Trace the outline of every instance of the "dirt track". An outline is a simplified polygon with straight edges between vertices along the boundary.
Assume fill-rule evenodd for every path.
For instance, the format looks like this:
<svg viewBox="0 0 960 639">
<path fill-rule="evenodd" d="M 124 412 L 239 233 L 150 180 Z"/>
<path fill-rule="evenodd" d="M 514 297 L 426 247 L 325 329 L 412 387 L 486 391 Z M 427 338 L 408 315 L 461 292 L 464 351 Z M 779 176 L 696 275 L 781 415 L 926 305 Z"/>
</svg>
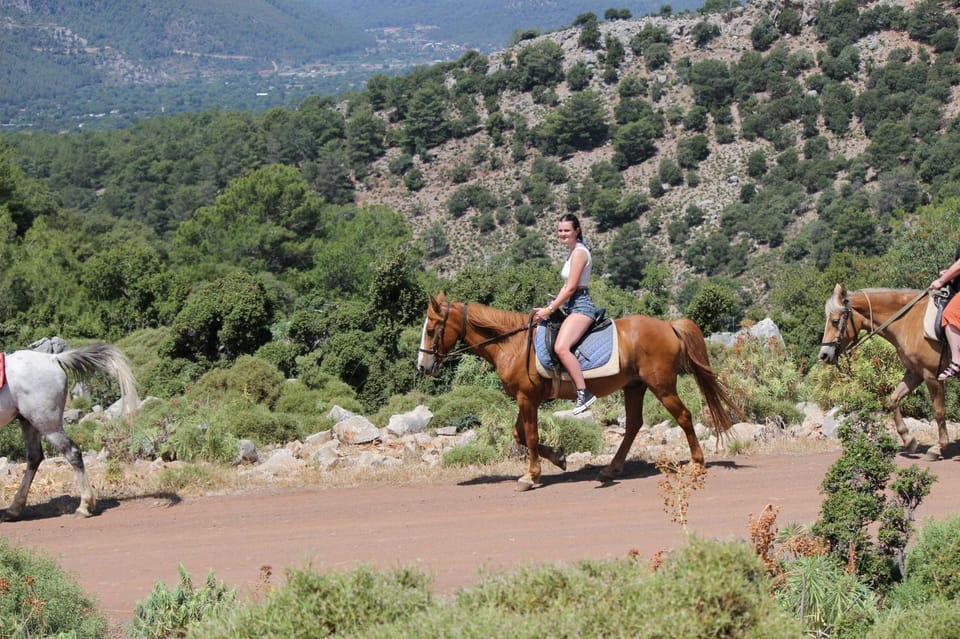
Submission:
<svg viewBox="0 0 960 639">
<path fill-rule="evenodd" d="M 116 632 L 126 625 L 138 600 L 145 599 L 158 581 L 175 585 L 181 562 L 199 584 L 211 568 L 217 578 L 247 594 L 262 586 L 262 566 L 270 567 L 272 585 L 282 582 L 285 568 L 308 565 L 323 569 L 343 569 L 363 562 L 381 569 L 415 565 L 433 576 L 437 592 L 446 593 L 477 582 L 485 571 L 504 571 L 522 564 L 620 557 L 635 549 L 644 557 L 682 544 L 686 533 L 665 514 L 657 484 L 661 476 L 651 464 L 630 461 L 621 480 L 605 486 L 595 481 L 596 469 L 584 469 L 546 475 L 543 488 L 516 494 L 513 476 L 479 476 L 467 482 L 393 487 L 313 488 L 185 499 L 165 495 L 100 503 L 98 516 L 86 520 L 56 514 L 65 498 L 28 508 L 23 521 L 0 523 L 0 532 L 13 543 L 42 549 L 62 563 L 100 603 Z M 778 524 L 814 522 L 822 500 L 818 486 L 839 452 L 798 455 L 754 455 L 708 461 L 707 485 L 690 499 L 689 529 L 697 534 L 724 539 L 746 538 L 748 517 L 759 513 L 767 503 L 781 507 Z M 920 518 L 960 512 L 960 456 L 932 463 L 898 456 L 897 464 L 929 467 L 940 479 L 919 512 Z"/>
</svg>

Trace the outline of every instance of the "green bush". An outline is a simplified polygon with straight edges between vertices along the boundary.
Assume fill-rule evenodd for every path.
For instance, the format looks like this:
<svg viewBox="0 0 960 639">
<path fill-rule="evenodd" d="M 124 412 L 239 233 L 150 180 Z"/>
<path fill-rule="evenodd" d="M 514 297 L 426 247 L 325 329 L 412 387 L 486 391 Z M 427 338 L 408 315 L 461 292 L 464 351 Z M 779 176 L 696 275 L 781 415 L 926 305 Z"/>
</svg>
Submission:
<svg viewBox="0 0 960 639">
<path fill-rule="evenodd" d="M 307 387 L 301 380 L 291 380 L 284 384 L 275 405 L 275 409 L 280 412 L 308 415 L 322 414 L 325 405 L 322 392 Z"/>
<path fill-rule="evenodd" d="M 6 457 L 12 462 L 16 462 L 25 461 L 25 451 L 23 443 L 21 429 L 15 425 L 9 425 L 4 428 L 0 428 L 0 457 Z"/>
<path fill-rule="evenodd" d="M 784 345 L 775 340 L 765 341 L 751 338 L 738 340 L 732 347 L 715 350 L 710 356 L 715 368 L 749 417 L 760 424 L 770 417 L 779 416 L 785 424 L 801 423 L 803 416 L 795 404 L 806 399 L 808 390 L 798 366 L 789 356 Z"/>
<path fill-rule="evenodd" d="M 204 586 L 198 589 L 193 586 L 192 579 L 182 563 L 179 568 L 180 581 L 174 590 L 159 582 L 146 600 L 138 602 L 133 618 L 128 627 L 128 637 L 146 639 L 160 639 L 185 636 L 187 630 L 190 625 L 204 619 L 216 618 L 222 615 L 233 606 L 236 600 L 236 590 L 227 588 L 222 582 L 217 582 L 212 571 L 208 573 Z"/>
<path fill-rule="evenodd" d="M 865 636 L 865 639 L 928 639 L 932 637 L 939 639 L 960 639 L 960 609 L 954 600 L 935 598 L 910 609 L 894 609 L 885 614 Z"/>
<path fill-rule="evenodd" d="M 251 355 L 245 355 L 238 358 L 229 369 L 215 369 L 205 374 L 189 392 L 189 397 L 202 398 L 218 403 L 231 394 L 240 396 L 254 403 L 272 406 L 280 395 L 285 381 L 284 375 L 274 364 Z"/>
<path fill-rule="evenodd" d="M 505 401 L 505 396 L 502 391 L 472 386 L 455 386 L 452 390 L 433 399 L 429 406 L 434 416 L 431 426 L 435 428 L 446 426 L 455 426 L 459 428 L 470 427 L 480 424 L 483 413 L 491 407 Z"/>
<path fill-rule="evenodd" d="M 621 618 L 610 630 L 620 636 L 679 638 L 694 637 L 764 637 L 783 639 L 804 636 L 796 619 L 780 609 L 769 594 L 771 585 L 764 567 L 748 545 L 735 542 L 720 542 L 701 539 L 694 536 L 685 545 L 668 556 L 665 564 L 638 588 L 629 588 L 619 605 Z"/>
<path fill-rule="evenodd" d="M 269 639 L 311 639 L 319 637 L 348 635 L 362 629 L 376 630 L 380 625 L 409 616 L 426 609 L 433 603 L 428 578 L 420 572 L 407 569 L 398 569 L 386 575 L 380 574 L 367 567 L 360 567 L 346 572 L 324 573 L 306 569 L 295 569 L 288 572 L 285 584 L 269 592 L 261 603 L 243 605 L 227 615 L 191 626 L 188 636 L 192 638 Z"/>
<path fill-rule="evenodd" d="M 12 546 L 7 539 L 0 539 L 0 637 L 69 637 L 78 639 L 106 637 L 107 625 L 105 617 L 98 611 L 92 598 L 51 559 L 27 550 Z"/>
<path fill-rule="evenodd" d="M 838 406 L 845 412 L 866 413 L 883 410 L 885 401 L 902 378 L 903 368 L 892 345 L 878 337 L 862 342 L 849 358 L 842 358 L 837 366 L 817 366 L 812 369 L 808 377 L 811 383 L 811 392 L 814 400 L 821 406 Z M 920 415 L 919 407 L 923 401 L 917 393 L 906 396 L 901 405 L 904 415 Z"/>
<path fill-rule="evenodd" d="M 777 599 L 782 607 L 800 619 L 808 636 L 862 636 L 863 630 L 871 624 L 876 614 L 877 596 L 854 575 L 847 573 L 844 566 L 834 558 L 825 556 L 799 557 L 788 564 L 776 593 Z"/>
<path fill-rule="evenodd" d="M 574 418 L 558 418 L 551 415 L 546 416 L 541 415 L 539 419 L 540 440 L 550 446 L 559 446 L 568 453 L 581 452 L 600 453 L 603 446 L 603 441 L 600 429 L 593 420 L 586 420 Z"/>
<path fill-rule="evenodd" d="M 912 607 L 934 598 L 942 598 L 956 602 L 960 597 L 960 516 L 956 515 L 943 521 L 929 520 L 918 531 L 915 544 L 907 551 L 904 565 L 905 579 L 894 588 L 890 595 L 891 602 Z"/>
<path fill-rule="evenodd" d="M 462 466 L 490 464 L 501 459 L 501 452 L 493 445 L 479 439 L 475 439 L 467 443 L 448 449 L 443 453 L 442 462 L 444 466 Z"/>
</svg>

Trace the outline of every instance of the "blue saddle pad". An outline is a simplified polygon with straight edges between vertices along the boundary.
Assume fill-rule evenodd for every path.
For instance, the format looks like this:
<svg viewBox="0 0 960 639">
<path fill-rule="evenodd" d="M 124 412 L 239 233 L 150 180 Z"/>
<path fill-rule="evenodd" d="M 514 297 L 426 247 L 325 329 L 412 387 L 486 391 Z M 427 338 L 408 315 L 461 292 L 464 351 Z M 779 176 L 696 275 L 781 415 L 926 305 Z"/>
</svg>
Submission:
<svg viewBox="0 0 960 639">
<path fill-rule="evenodd" d="M 613 322 L 609 322 L 607 326 L 601 330 L 591 333 L 580 343 L 575 352 L 581 365 L 582 370 L 586 371 L 601 367 L 608 363 L 613 351 L 613 333 L 615 326 Z M 536 332 L 534 342 L 537 357 L 542 366 L 548 371 L 555 371 L 549 355 L 545 341 L 545 329 L 544 325 L 538 325 Z"/>
</svg>

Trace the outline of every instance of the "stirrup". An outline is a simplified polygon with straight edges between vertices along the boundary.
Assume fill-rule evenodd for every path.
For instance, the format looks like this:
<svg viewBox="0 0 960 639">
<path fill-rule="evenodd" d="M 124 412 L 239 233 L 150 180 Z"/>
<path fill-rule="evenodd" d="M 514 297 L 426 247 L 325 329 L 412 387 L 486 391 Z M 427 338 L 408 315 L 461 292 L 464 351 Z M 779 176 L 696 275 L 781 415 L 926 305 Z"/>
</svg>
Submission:
<svg viewBox="0 0 960 639">
<path fill-rule="evenodd" d="M 938 381 L 945 381 L 953 378 L 960 374 L 960 363 L 955 362 L 951 362 L 951 364 L 940 373 L 938 377 Z"/>
</svg>

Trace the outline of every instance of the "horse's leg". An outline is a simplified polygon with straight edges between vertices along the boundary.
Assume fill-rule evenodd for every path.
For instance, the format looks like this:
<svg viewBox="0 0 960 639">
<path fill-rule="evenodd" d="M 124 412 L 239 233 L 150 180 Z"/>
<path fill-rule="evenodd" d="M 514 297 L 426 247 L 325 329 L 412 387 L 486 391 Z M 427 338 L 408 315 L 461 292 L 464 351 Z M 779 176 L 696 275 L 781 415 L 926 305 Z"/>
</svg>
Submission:
<svg viewBox="0 0 960 639">
<path fill-rule="evenodd" d="M 537 448 L 538 454 L 547 459 L 556 466 L 562 470 L 566 470 L 566 461 L 565 452 L 562 447 L 554 448 L 538 442 Z M 522 434 L 524 430 L 523 419 L 523 414 L 521 410 L 518 414 L 513 433 L 514 440 L 518 446 L 526 447 L 526 443 Z"/>
<path fill-rule="evenodd" d="M 691 455 L 691 461 L 700 465 L 705 466 L 705 459 L 694 428 L 691 413 L 678 396 L 675 384 L 669 389 L 663 389 L 651 388 L 660 401 L 669 411 L 685 434 Z"/>
<path fill-rule="evenodd" d="M 522 427 L 525 443 L 528 450 L 528 472 L 518 480 L 517 491 L 525 491 L 540 486 L 541 470 L 539 437 L 537 419 L 537 405 L 525 398 L 518 397 L 518 406 L 519 410 L 518 421 L 518 429 Z"/>
<path fill-rule="evenodd" d="M 65 433 L 61 428 L 45 435 L 47 439 L 67 460 L 73 467 L 75 471 L 80 498 L 80 503 L 75 513 L 80 516 L 87 517 L 91 516 L 96 503 L 94 494 L 87 477 L 81 452 L 79 448 Z"/>
<path fill-rule="evenodd" d="M 621 443 L 611 462 L 599 472 L 600 481 L 610 481 L 621 474 L 627 456 L 638 433 L 643 423 L 643 401 L 646 390 L 646 385 L 625 387 L 623 392 L 625 411 L 625 433 Z"/>
<path fill-rule="evenodd" d="M 916 452 L 918 445 L 916 438 L 910 435 L 908 429 L 903 421 L 900 403 L 903 399 L 918 386 L 922 378 L 908 370 L 905 372 L 901 381 L 890 395 L 887 401 L 887 408 L 891 411 L 893 418 L 896 430 L 908 452 L 912 454 Z M 933 397 L 933 391 L 930 396 Z M 941 393 L 942 399 L 942 388 Z"/>
<path fill-rule="evenodd" d="M 938 447 L 932 447 L 927 451 L 926 456 L 927 460 L 934 461 L 941 459 L 943 450 L 949 443 L 949 437 L 946 425 L 946 407 L 945 402 L 944 387 L 941 382 L 932 380 L 927 380 L 927 386 L 933 407 L 934 417 L 938 427 Z"/>
<path fill-rule="evenodd" d="M 21 426 L 27 461 L 25 470 L 20 487 L 15 495 L 12 503 L 5 511 L 4 518 L 8 520 L 14 520 L 19 518 L 26 503 L 29 490 L 38 469 L 44 457 L 40 433 L 25 419 L 21 418 Z"/>
</svg>

